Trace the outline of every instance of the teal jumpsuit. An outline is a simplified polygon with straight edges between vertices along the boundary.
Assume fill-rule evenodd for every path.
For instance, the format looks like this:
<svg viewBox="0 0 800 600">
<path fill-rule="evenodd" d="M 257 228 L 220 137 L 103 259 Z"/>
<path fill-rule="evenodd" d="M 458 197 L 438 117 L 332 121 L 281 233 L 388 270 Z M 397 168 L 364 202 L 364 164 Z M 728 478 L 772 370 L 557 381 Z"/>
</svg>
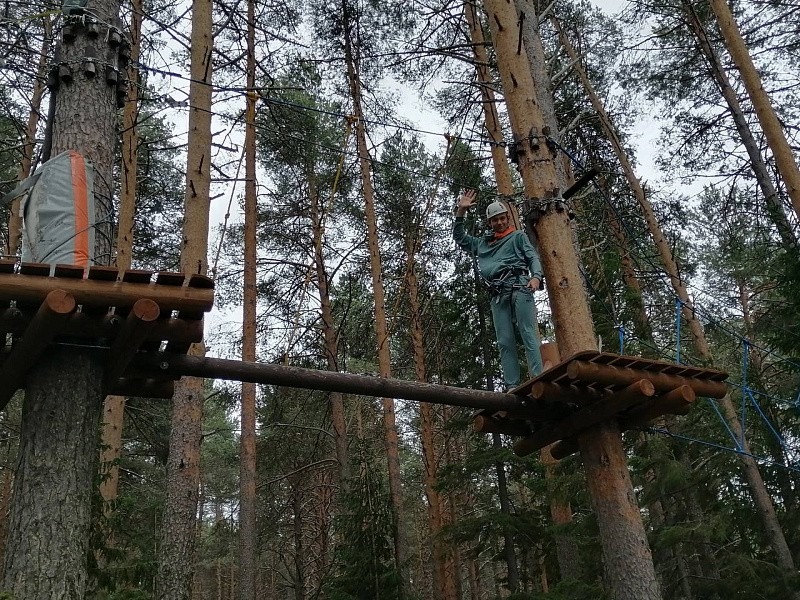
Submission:
<svg viewBox="0 0 800 600">
<path fill-rule="evenodd" d="M 488 282 L 490 290 L 492 318 L 500 354 L 500 360 L 506 387 L 510 388 L 520 384 L 520 369 L 514 327 L 515 320 L 525 349 L 529 372 L 532 377 L 542 372 L 542 363 L 535 303 L 532 290 L 527 287 L 531 275 L 542 280 L 542 269 L 538 253 L 523 231 L 515 231 L 495 241 L 493 232 L 481 238 L 466 234 L 464 217 L 456 217 L 453 233 L 454 240 L 462 248 L 476 255 L 482 276 Z"/>
</svg>

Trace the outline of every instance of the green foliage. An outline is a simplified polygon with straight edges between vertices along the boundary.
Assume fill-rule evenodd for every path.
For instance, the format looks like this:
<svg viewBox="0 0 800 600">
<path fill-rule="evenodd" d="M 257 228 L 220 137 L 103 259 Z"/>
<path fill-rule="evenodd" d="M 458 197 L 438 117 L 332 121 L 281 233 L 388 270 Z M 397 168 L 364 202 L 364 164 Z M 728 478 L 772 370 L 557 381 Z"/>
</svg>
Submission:
<svg viewBox="0 0 800 600">
<path fill-rule="evenodd" d="M 338 568 L 325 585 L 326 594 L 333 600 L 376 600 L 380 598 L 399 598 L 399 575 L 395 567 L 392 542 L 392 518 L 387 483 L 378 468 L 381 459 L 374 446 L 359 441 L 352 450 L 353 462 L 357 467 L 357 474 L 348 483 L 349 490 L 342 495 L 340 512 L 335 523 L 341 542 L 337 547 L 335 559 Z"/>
</svg>

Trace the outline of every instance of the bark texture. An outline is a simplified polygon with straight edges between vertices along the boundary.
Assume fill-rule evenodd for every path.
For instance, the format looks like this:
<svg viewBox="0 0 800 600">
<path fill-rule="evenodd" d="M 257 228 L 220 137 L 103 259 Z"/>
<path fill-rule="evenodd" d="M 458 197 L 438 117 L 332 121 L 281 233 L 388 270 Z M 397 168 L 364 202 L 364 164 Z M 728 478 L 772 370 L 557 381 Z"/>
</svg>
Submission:
<svg viewBox="0 0 800 600">
<path fill-rule="evenodd" d="M 98 358 L 78 349 L 48 351 L 32 369 L 27 378 L 18 464 L 10 512 L 9 530 L 2 586 L 19 599 L 79 599 L 85 597 L 87 577 L 87 557 L 93 477 L 97 467 L 97 444 L 102 397 L 101 393 L 102 367 Z M 116 88 L 107 85 L 103 77 L 88 77 L 79 69 L 74 69 L 72 82 L 61 84 L 53 105 L 52 154 L 75 148 L 94 165 L 96 213 L 99 220 L 93 259 L 107 265 L 110 259 L 111 237 L 110 225 L 112 164 L 117 121 Z M 102 37 L 92 39 L 82 31 L 75 40 L 61 48 L 61 59 L 69 64 L 81 64 L 83 56 L 89 55 L 108 62 L 116 60 L 115 52 Z M 119 15 L 119 3 L 113 0 L 90 0 L 87 6 L 102 22 L 111 23 Z"/>
<path fill-rule="evenodd" d="M 375 207 L 370 158 L 368 151 L 362 103 L 362 96 L 359 69 L 353 50 L 355 24 L 347 6 L 343 6 L 345 59 L 354 115 L 357 119 L 356 133 L 362 189 L 364 197 L 368 247 L 374 300 L 374 309 L 379 373 L 381 377 L 391 378 L 391 356 L 381 259 L 379 247 L 377 217 Z M 398 435 L 396 425 L 395 407 L 393 398 L 382 398 L 384 422 L 384 434 L 387 456 L 389 489 L 392 506 L 395 562 L 400 578 L 401 591 L 407 587 L 408 546 L 403 525 L 402 487 L 400 473 Z"/>
<path fill-rule="evenodd" d="M 87 559 L 90 524 L 90 500 L 97 460 L 97 429 L 100 415 L 102 370 L 97 361 L 73 350 L 52 350 L 36 371 L 36 376 L 29 380 L 23 412 L 21 442 L 9 518 L 9 535 L 6 547 L 3 588 L 17 598 L 29 600 L 81 599 L 85 597 L 87 581 Z"/>
<path fill-rule="evenodd" d="M 204 385 L 202 379 L 183 377 L 176 383 L 172 411 L 169 455 L 167 465 L 167 486 L 156 582 L 156 598 L 160 600 L 189 600 L 193 571 L 193 557 L 196 533 L 195 527 L 200 481 L 200 449 Z M 211 154 L 212 4 L 210 0 L 193 0 L 192 14 L 188 149 L 186 174 L 185 211 L 181 265 L 183 272 L 205 274 L 207 270 L 207 255 Z M 202 343 L 190 348 L 190 354 L 197 356 L 205 355 Z"/>
<path fill-rule="evenodd" d="M 729 53 L 740 73 L 742 81 L 750 98 L 763 131 L 774 157 L 776 166 L 784 182 L 796 214 L 800 219 L 800 173 L 792 149 L 787 140 L 781 124 L 750 55 L 745 42 L 726 0 L 709 0 L 709 4 L 715 15 Z"/>
<path fill-rule="evenodd" d="M 256 358 L 257 258 L 256 241 L 257 203 L 256 170 L 256 155 L 255 28 L 255 13 L 254 0 L 247 0 L 247 87 L 245 129 L 245 176 L 244 225 L 243 323 L 242 360 L 254 362 Z M 256 520 L 256 384 L 243 382 L 241 392 L 240 481 L 239 536 L 239 599 L 244 600 L 256 600 L 257 525 Z"/>
<path fill-rule="evenodd" d="M 563 356 L 594 348 L 594 331 L 587 297 L 578 266 L 578 258 L 572 242 L 572 230 L 567 211 L 559 202 L 559 182 L 553 156 L 542 134 L 545 124 L 537 94 L 547 90 L 535 90 L 528 58 L 519 50 L 518 17 L 513 5 L 505 0 L 486 0 L 486 7 L 519 159 L 519 165 L 529 205 L 536 215 L 535 228 L 553 314 L 557 344 Z M 602 548 L 607 572 L 607 583 L 612 597 L 621 600 L 657 600 L 660 594 L 649 548 L 628 472 L 620 435 L 615 425 L 610 423 L 592 429 L 581 436 L 579 442 L 586 466 L 587 483 L 600 526 Z"/>
</svg>

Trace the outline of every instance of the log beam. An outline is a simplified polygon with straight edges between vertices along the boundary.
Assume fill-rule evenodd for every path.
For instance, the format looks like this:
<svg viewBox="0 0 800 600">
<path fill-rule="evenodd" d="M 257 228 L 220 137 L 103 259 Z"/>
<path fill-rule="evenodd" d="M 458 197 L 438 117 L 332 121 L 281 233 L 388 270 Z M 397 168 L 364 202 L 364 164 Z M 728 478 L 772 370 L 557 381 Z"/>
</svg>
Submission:
<svg viewBox="0 0 800 600">
<path fill-rule="evenodd" d="M 568 365 L 566 373 L 569 378 L 583 383 L 587 385 L 594 384 L 607 385 L 629 385 L 640 379 L 644 378 L 650 381 L 658 392 L 667 392 L 687 384 L 700 396 L 715 398 L 721 398 L 728 392 L 728 386 L 724 382 L 705 379 L 698 379 L 660 372 L 656 372 L 576 360 Z"/>
<path fill-rule="evenodd" d="M 524 421 L 516 420 L 498 419 L 485 415 L 476 415 L 473 420 L 473 428 L 475 432 L 482 433 L 495 433 L 516 436 L 528 436 L 531 432 L 530 428 Z"/>
<path fill-rule="evenodd" d="M 619 427 L 621 431 L 641 427 L 653 420 L 665 414 L 677 414 L 682 415 L 687 413 L 695 401 L 697 394 L 688 386 L 681 386 L 664 395 L 642 404 L 633 408 L 619 418 Z M 564 439 L 554 444 L 551 449 L 551 455 L 559 461 L 579 451 L 577 439 Z"/>
<path fill-rule="evenodd" d="M 108 388 L 108 394 L 113 395 L 130 397 L 132 396 L 137 397 L 161 399 L 171 399 L 174 392 L 175 382 L 170 380 L 144 379 L 139 379 L 121 378 Z"/>
<path fill-rule="evenodd" d="M 120 332 L 124 319 L 117 314 L 97 315 L 92 315 L 82 312 L 75 312 L 66 320 L 60 333 L 66 336 L 73 336 L 85 338 L 97 338 L 114 339 Z M 188 320 L 180 318 L 157 319 L 147 333 L 146 340 L 158 342 L 168 340 L 176 344 L 185 345 L 202 341 L 203 337 L 203 320 Z M 7 333 L 22 335 L 36 313 L 29 311 L 25 311 L 11 307 L 0 312 L 0 334 Z"/>
<path fill-rule="evenodd" d="M 112 282 L 89 279 L 62 278 L 19 274 L 0 274 L 0 302 L 14 300 L 26 304 L 40 304 L 51 291 L 61 289 L 73 296 L 79 305 L 131 308 L 139 298 L 149 298 L 156 302 L 163 311 L 176 310 L 195 312 L 206 312 L 212 309 L 214 290 L 201 288 L 163 285 L 147 283 Z"/>
<path fill-rule="evenodd" d="M 146 339 L 148 334 L 161 314 L 158 304 L 151 299 L 141 298 L 134 304 L 125 321 L 118 335 L 112 344 L 105 367 L 105 384 L 107 388 L 119 379 Z"/>
<path fill-rule="evenodd" d="M 0 367 L 0 411 L 6 406 L 13 395 L 24 383 L 26 375 L 35 362 L 41 357 L 50 341 L 57 335 L 70 314 L 76 310 L 77 304 L 73 296 L 61 289 L 54 289 L 47 294 L 32 321 L 26 330 L 24 335 L 13 347 L 8 357 Z"/>
<path fill-rule="evenodd" d="M 497 411 L 522 411 L 525 407 L 525 399 L 511 394 L 424 383 L 372 376 L 349 374 L 271 364 L 160 353 L 151 355 L 140 355 L 134 358 L 130 371 L 138 377 L 163 378 L 178 378 L 184 376 L 230 380 L 308 389 L 366 395 L 381 398 L 387 397 Z"/>
<path fill-rule="evenodd" d="M 528 437 L 518 441 L 514 445 L 514 452 L 520 456 L 525 456 L 559 440 L 573 437 L 585 430 L 606 420 L 635 405 L 645 399 L 653 396 L 655 392 L 653 384 L 646 379 L 641 379 L 632 383 L 626 388 L 599 402 L 589 405 L 552 425 L 544 427 Z"/>
</svg>

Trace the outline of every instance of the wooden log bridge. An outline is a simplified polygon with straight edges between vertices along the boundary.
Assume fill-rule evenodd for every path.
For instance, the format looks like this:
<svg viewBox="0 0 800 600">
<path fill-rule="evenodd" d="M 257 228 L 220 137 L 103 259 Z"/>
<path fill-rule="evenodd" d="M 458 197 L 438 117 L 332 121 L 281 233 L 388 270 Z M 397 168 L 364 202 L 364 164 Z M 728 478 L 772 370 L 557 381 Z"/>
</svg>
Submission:
<svg viewBox="0 0 800 600">
<path fill-rule="evenodd" d="M 511 414 L 525 415 L 527 400 L 515 394 L 478 390 L 365 375 L 344 373 L 272 364 L 162 353 L 138 354 L 129 367 L 128 374 L 135 379 L 177 379 L 183 376 L 202 377 L 334 392 L 339 392 L 377 397 L 386 397 L 496 411 L 505 411 Z"/>
<path fill-rule="evenodd" d="M 203 314 L 213 307 L 214 283 L 205 276 L 143 270 L 119 270 L 113 267 L 94 266 L 86 268 L 72 265 L 54 265 L 0 260 L 0 410 L 4 408 L 16 390 L 24 385 L 26 375 L 53 341 L 94 348 L 105 348 L 105 389 L 107 393 L 161 397 L 172 397 L 173 382 L 146 378 L 134 379 L 123 375 L 137 353 L 164 350 L 166 354 L 184 354 L 192 343 L 203 341 Z"/>
<path fill-rule="evenodd" d="M 479 432 L 502 433 L 523 438 L 514 444 L 515 453 L 525 456 L 552 444 L 550 451 L 554 458 L 560 459 L 578 451 L 577 437 L 584 431 L 607 420 L 616 419 L 621 431 L 642 427 L 665 414 L 686 414 L 699 396 L 721 399 L 727 392 L 727 372 L 628 356 L 597 352 L 581 352 L 545 371 L 535 378 L 512 390 L 512 394 L 527 398 L 525 415 L 499 411 L 482 410 L 474 417 L 474 429 Z"/>
</svg>

